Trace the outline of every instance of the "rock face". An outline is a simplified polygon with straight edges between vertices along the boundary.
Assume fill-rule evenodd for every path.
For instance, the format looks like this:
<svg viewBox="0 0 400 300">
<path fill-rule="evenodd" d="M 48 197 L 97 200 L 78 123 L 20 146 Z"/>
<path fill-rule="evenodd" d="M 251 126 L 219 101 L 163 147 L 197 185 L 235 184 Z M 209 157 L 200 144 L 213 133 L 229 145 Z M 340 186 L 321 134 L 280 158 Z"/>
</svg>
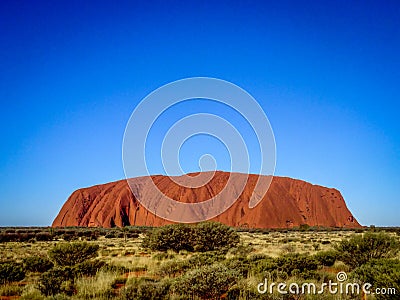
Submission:
<svg viewBox="0 0 400 300">
<path fill-rule="evenodd" d="M 231 226 L 255 228 L 279 228 L 294 227 L 305 223 L 311 226 L 346 227 L 356 228 L 361 226 L 348 209 L 343 198 L 338 190 L 308 183 L 303 181 L 285 177 L 273 177 L 269 190 L 256 207 L 249 208 L 249 200 L 258 175 L 241 174 L 248 177 L 246 186 L 235 203 L 228 209 L 220 215 L 211 219 Z M 135 225 L 158 226 L 173 223 L 153 214 L 140 204 L 132 193 L 126 180 L 121 180 L 115 182 L 79 189 L 72 193 L 53 222 L 52 227 L 75 226 L 92 226 L 107 227 Z M 208 200 L 223 189 L 231 173 L 217 171 L 206 185 L 196 188 L 186 188 L 178 185 L 166 176 L 159 175 L 150 177 L 160 190 L 174 200 L 186 203 L 200 202 Z M 142 193 L 150 197 L 145 189 Z M 140 180 L 135 178 L 130 180 Z"/>
</svg>

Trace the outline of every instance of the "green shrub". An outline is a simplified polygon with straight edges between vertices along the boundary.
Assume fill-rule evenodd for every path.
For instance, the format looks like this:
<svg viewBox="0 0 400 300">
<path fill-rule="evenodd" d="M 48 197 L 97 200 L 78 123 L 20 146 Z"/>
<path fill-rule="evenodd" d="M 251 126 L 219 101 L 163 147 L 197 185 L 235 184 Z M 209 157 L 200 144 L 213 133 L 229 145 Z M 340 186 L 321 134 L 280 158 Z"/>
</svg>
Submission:
<svg viewBox="0 0 400 300">
<path fill-rule="evenodd" d="M 220 249 L 235 247 L 239 243 L 240 239 L 238 233 L 232 228 L 226 225 L 220 223 L 212 222 L 201 222 L 194 227 L 192 238 L 193 242 L 193 247 L 195 251 L 203 252 L 208 251 L 212 251 Z"/>
<path fill-rule="evenodd" d="M 48 254 L 51 260 L 53 260 L 57 265 L 62 266 L 72 266 L 76 264 L 81 263 L 89 259 L 96 257 L 98 252 L 99 246 L 94 244 L 90 244 L 86 242 L 76 242 L 74 243 L 60 243 L 55 246 L 49 250 Z"/>
<path fill-rule="evenodd" d="M 245 257 L 247 256 L 254 251 L 254 247 L 250 245 L 245 245 L 241 243 L 242 244 L 238 244 L 236 247 L 232 247 L 229 251 L 229 253 L 234 255 L 237 256 L 241 256 Z"/>
<path fill-rule="evenodd" d="M 195 254 L 188 259 L 186 261 L 190 269 L 195 268 L 196 268 L 207 265 L 211 265 L 217 262 L 223 261 L 225 259 L 225 255 L 221 253 L 216 251 L 211 251 L 213 252 L 209 252 L 199 253 Z"/>
<path fill-rule="evenodd" d="M 64 234 L 60 237 L 65 241 L 70 241 L 77 240 L 78 237 L 77 236 L 74 232 L 68 232 Z"/>
<path fill-rule="evenodd" d="M 255 273 L 263 273 L 270 272 L 278 268 L 277 260 L 273 258 L 269 257 L 266 257 L 266 258 L 259 260 L 256 261 L 251 263 L 251 270 Z"/>
<path fill-rule="evenodd" d="M 105 264 L 105 265 L 101 267 L 101 271 L 104 272 L 114 273 L 121 274 L 129 272 L 130 270 L 129 268 L 119 265 Z"/>
<path fill-rule="evenodd" d="M 299 229 L 301 231 L 309 231 L 310 230 L 310 226 L 307 224 L 300 224 Z"/>
<path fill-rule="evenodd" d="M 54 266 L 52 262 L 47 258 L 46 257 L 34 256 L 30 256 L 32 257 L 27 257 L 23 259 L 23 263 L 24 267 L 25 270 L 31 272 L 37 272 L 42 273 L 47 271 L 53 267 Z"/>
<path fill-rule="evenodd" d="M 188 269 L 189 269 L 189 265 L 187 261 L 179 260 L 173 260 L 169 261 L 163 262 L 155 272 L 155 274 L 164 277 L 175 277 L 182 274 Z"/>
<path fill-rule="evenodd" d="M 316 253 L 314 256 L 316 260 L 320 265 L 325 266 L 333 266 L 337 258 L 338 254 L 336 251 L 323 251 Z"/>
<path fill-rule="evenodd" d="M 85 261 L 81 263 L 77 264 L 73 267 L 74 277 L 90 276 L 94 276 L 99 270 L 105 266 L 105 262 L 97 260 L 93 260 L 95 261 Z"/>
<path fill-rule="evenodd" d="M 249 272 L 250 266 L 249 260 L 245 258 L 241 257 L 233 258 L 232 258 L 225 261 L 224 264 L 229 270 L 233 270 L 235 271 L 241 276 L 245 278 L 246 278 Z"/>
<path fill-rule="evenodd" d="M 239 235 L 230 227 L 219 223 L 211 222 L 203 222 L 193 226 L 194 225 L 180 224 L 168 225 L 154 229 L 146 235 L 142 243 L 142 247 L 157 251 L 164 251 L 171 250 L 178 252 L 182 250 L 189 251 L 197 251 L 202 252 L 226 249 L 236 246 L 239 242 Z"/>
<path fill-rule="evenodd" d="M 372 284 L 373 289 L 380 288 L 396 288 L 396 295 L 390 294 L 376 294 L 375 296 L 377 300 L 385 299 L 398 299 L 398 294 L 400 290 L 400 261 L 396 259 L 373 259 L 367 263 L 355 269 L 354 272 L 359 279 L 363 282 Z"/>
<path fill-rule="evenodd" d="M 7 232 L 7 231 L 0 234 L 0 242 L 27 242 L 31 240 L 34 240 L 35 236 L 35 234 L 33 233 L 23 233 Z"/>
<path fill-rule="evenodd" d="M 344 240 L 334 246 L 339 253 L 339 259 L 353 268 L 360 266 L 373 259 L 388 258 L 395 257 L 400 248 L 398 240 L 394 237 L 382 232 L 377 233 L 373 232 L 367 232 L 362 235 L 356 235 L 351 237 L 350 239 Z"/>
<path fill-rule="evenodd" d="M 188 272 L 174 282 L 173 289 L 175 293 L 199 297 L 203 299 L 219 299 L 219 297 L 228 291 L 236 282 L 239 275 L 237 271 L 231 270 L 221 264 L 217 264 L 209 266 L 204 266 Z"/>
<path fill-rule="evenodd" d="M 38 288 L 42 294 L 47 296 L 59 294 L 62 290 L 62 283 L 69 280 L 73 279 L 73 273 L 72 269 L 67 267 L 68 268 L 55 268 L 48 271 L 44 273 L 40 276 L 38 284 Z"/>
<path fill-rule="evenodd" d="M 280 270 L 292 275 L 292 271 L 296 270 L 297 275 L 301 276 L 304 278 L 308 278 L 310 277 L 307 272 L 316 270 L 318 268 L 318 264 L 315 258 L 302 254 L 289 254 L 284 256 L 276 258 L 276 263 L 279 271 Z"/>
<path fill-rule="evenodd" d="M 53 236 L 50 233 L 46 232 L 40 232 L 35 234 L 35 240 L 38 241 L 51 241 L 53 240 Z"/>
<path fill-rule="evenodd" d="M 172 225 L 167 225 L 159 228 L 155 228 L 143 239 L 142 246 L 149 249 L 157 251 L 163 251 L 172 250 L 178 252 L 181 250 L 193 251 L 193 246 L 191 242 L 192 229 L 191 226 L 182 224 L 176 224 Z"/>
<path fill-rule="evenodd" d="M 175 257 L 175 255 L 171 253 L 161 252 L 160 252 L 153 255 L 153 259 L 161 261 L 163 260 L 176 258 Z"/>
<path fill-rule="evenodd" d="M 5 283 L 10 282 L 14 282 L 22 280 L 25 276 L 25 272 L 22 264 L 14 262 L 1 262 L 0 265 L 0 283 L 4 284 Z"/>
<path fill-rule="evenodd" d="M 121 292 L 122 298 L 124 300 L 157 300 L 168 299 L 168 295 L 170 288 L 170 282 L 166 280 L 158 281 L 146 278 L 141 278 L 132 281 L 123 288 Z"/>
<path fill-rule="evenodd" d="M 260 260 L 262 260 L 267 258 L 269 257 L 265 254 L 254 254 L 249 256 L 249 261 L 254 262 Z"/>
<path fill-rule="evenodd" d="M 155 273 L 160 276 L 165 277 L 175 277 L 182 274 L 188 270 L 198 268 L 207 265 L 211 265 L 217 262 L 223 261 L 226 256 L 218 252 L 206 252 L 204 253 L 197 253 L 193 255 L 189 258 L 184 260 L 176 260 L 176 259 L 168 261 L 162 262 L 158 269 L 157 269 Z"/>
</svg>

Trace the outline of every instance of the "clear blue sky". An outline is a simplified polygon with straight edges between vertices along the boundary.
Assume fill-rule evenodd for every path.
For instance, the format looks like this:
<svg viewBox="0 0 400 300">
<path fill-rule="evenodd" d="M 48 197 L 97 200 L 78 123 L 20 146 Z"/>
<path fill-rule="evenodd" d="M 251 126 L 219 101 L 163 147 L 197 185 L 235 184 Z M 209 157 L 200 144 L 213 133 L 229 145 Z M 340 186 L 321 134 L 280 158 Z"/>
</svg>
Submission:
<svg viewBox="0 0 400 300">
<path fill-rule="evenodd" d="M 132 111 L 142 98 L 159 86 L 178 79 L 195 76 L 208 76 L 228 80 L 247 90 L 258 100 L 268 116 L 275 134 L 277 149 L 276 175 L 288 176 L 339 189 L 356 218 L 365 225 L 399 226 L 400 148 L 399 120 L 400 84 L 400 5 L 398 1 L 266 1 L 253 2 L 225 1 L 138 2 L 127 1 L 0 1 L 0 126 L 1 130 L 0 163 L 0 226 L 17 225 L 49 225 L 69 195 L 78 188 L 124 178 L 121 157 L 121 144 L 125 126 Z"/>
</svg>

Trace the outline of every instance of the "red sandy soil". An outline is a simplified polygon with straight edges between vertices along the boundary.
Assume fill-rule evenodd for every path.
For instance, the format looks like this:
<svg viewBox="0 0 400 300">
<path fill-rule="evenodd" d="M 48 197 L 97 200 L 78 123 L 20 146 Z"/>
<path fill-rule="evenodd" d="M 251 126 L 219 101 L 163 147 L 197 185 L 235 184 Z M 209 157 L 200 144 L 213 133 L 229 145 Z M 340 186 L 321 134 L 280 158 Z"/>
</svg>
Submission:
<svg viewBox="0 0 400 300">
<path fill-rule="evenodd" d="M 300 180 L 284 177 L 274 176 L 269 189 L 258 205 L 253 208 L 249 208 L 249 202 L 259 175 L 236 174 L 237 178 L 246 177 L 246 183 L 236 202 L 224 212 L 210 220 L 237 227 L 260 228 L 282 228 L 298 226 L 302 224 L 313 226 L 339 227 L 356 228 L 361 227 L 348 208 L 340 192 L 335 189 L 316 185 Z M 135 197 L 125 179 L 100 185 L 79 189 L 72 193 L 53 222 L 52 227 L 77 226 L 93 226 L 106 227 L 135 225 L 158 226 L 173 223 L 150 213 Z M 161 192 L 176 201 L 187 203 L 196 203 L 209 200 L 222 191 L 232 173 L 217 171 L 209 182 L 202 186 L 191 188 L 181 186 L 166 176 L 159 175 L 155 176 L 130 179 L 130 184 L 136 186 L 140 195 L 150 198 L 158 199 L 153 190 L 143 183 L 143 179 L 152 180 Z M 227 188 L 224 197 L 238 198 L 234 182 L 233 187 Z M 199 174 L 190 174 L 194 176 Z"/>
</svg>

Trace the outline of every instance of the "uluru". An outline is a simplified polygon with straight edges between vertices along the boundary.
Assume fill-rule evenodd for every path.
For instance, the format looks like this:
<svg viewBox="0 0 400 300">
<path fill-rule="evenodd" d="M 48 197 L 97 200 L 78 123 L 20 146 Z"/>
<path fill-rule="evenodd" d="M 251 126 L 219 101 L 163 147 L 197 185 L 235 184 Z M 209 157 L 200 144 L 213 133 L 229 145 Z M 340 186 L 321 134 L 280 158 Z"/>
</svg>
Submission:
<svg viewBox="0 0 400 300">
<path fill-rule="evenodd" d="M 225 197 L 235 197 L 236 201 L 226 210 L 210 220 L 237 227 L 260 228 L 280 228 L 295 227 L 305 224 L 312 226 L 356 228 L 361 226 L 349 210 L 340 192 L 335 189 L 312 184 L 301 180 L 284 177 L 274 176 L 267 192 L 253 209 L 249 207 L 250 197 L 258 177 L 264 175 L 243 174 L 239 176 L 246 176 L 246 184 L 239 195 L 234 195 L 234 189 L 226 194 Z M 160 226 L 173 223 L 152 213 L 141 204 L 132 192 L 127 180 L 117 181 L 76 190 L 69 197 L 53 222 L 52 227 L 81 226 L 113 227 L 132 226 Z M 160 191 L 175 201 L 186 203 L 197 203 L 209 200 L 221 191 L 227 183 L 231 173 L 218 171 L 213 174 L 212 179 L 202 186 L 193 188 L 182 186 L 167 176 L 159 175 L 148 177 Z M 151 192 L 146 185 L 138 185 L 141 194 L 152 197 Z M 132 182 L 139 182 L 140 178 L 132 178 Z"/>
</svg>

